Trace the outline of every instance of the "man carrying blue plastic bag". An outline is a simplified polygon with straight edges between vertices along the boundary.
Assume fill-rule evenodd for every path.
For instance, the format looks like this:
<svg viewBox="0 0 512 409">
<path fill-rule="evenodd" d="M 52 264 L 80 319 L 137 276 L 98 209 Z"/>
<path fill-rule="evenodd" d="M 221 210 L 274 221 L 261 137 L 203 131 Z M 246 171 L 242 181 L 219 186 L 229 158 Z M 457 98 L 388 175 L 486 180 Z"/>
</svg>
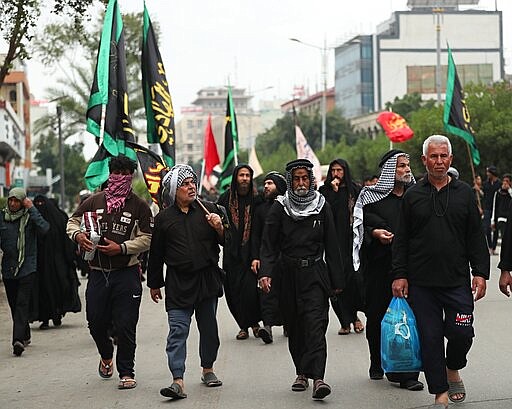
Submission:
<svg viewBox="0 0 512 409">
<path fill-rule="evenodd" d="M 459 371 L 467 365 L 467 356 L 474 336 L 473 321 L 474 302 L 486 295 L 486 281 L 489 277 L 490 260 L 474 193 L 468 185 L 449 176 L 447 172 L 453 158 L 450 141 L 443 135 L 432 135 L 424 141 L 422 160 L 428 174 L 404 194 L 399 222 L 393 245 L 393 296 L 407 298 L 415 314 L 420 337 L 424 370 L 429 392 L 435 395 L 435 407 L 442 408 L 448 406 L 448 401 L 463 402 L 467 396 Z M 448 341 L 445 351 L 444 336 Z M 470 283 L 470 266 L 473 277 Z"/>
</svg>

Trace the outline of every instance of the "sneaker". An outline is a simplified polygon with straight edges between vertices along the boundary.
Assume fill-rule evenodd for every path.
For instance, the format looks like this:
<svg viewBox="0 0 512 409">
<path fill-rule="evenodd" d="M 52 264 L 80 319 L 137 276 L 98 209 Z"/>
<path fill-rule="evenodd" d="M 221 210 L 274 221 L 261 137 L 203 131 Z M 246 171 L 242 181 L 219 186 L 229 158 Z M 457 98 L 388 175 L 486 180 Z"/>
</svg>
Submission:
<svg viewBox="0 0 512 409">
<path fill-rule="evenodd" d="M 20 341 L 15 341 L 15 342 L 13 345 L 13 354 L 17 356 L 21 356 L 25 349 L 25 348 L 22 342 Z"/>
<path fill-rule="evenodd" d="M 270 326 L 263 326 L 265 327 L 261 327 L 258 332 L 258 336 L 262 339 L 265 344 L 269 344 L 273 342 L 272 330 Z"/>
</svg>

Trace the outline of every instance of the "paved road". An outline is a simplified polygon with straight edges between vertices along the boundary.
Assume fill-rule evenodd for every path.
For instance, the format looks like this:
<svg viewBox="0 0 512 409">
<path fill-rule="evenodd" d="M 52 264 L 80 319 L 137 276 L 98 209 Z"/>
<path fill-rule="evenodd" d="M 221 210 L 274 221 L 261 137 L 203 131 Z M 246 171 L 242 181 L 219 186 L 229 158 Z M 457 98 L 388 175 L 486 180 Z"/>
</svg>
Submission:
<svg viewBox="0 0 512 409">
<path fill-rule="evenodd" d="M 32 344 L 20 358 L 14 357 L 10 346 L 11 324 L 3 286 L 0 286 L 0 409 L 65 408 L 85 409 L 108 408 L 163 408 L 173 406 L 183 408 L 277 408 L 281 409 L 317 407 L 385 409 L 427 407 L 433 400 L 427 391 L 413 392 L 402 390 L 384 381 L 369 381 L 367 374 L 369 364 L 366 340 L 363 335 L 337 336 L 338 325 L 333 316 L 328 333 L 329 354 L 326 377 L 334 391 L 323 403 L 313 402 L 310 397 L 311 389 L 303 393 L 290 392 L 290 386 L 294 374 L 285 339 L 277 328 L 274 344 L 266 345 L 253 337 L 244 341 L 235 341 L 236 326 L 227 309 L 224 298 L 220 301 L 219 316 L 221 347 L 215 370 L 225 383 L 221 388 L 210 389 L 201 384 L 198 354 L 197 331 L 193 324 L 189 344 L 189 354 L 185 379 L 188 398 L 174 403 L 159 396 L 159 389 L 170 382 L 165 353 L 165 341 L 167 326 L 163 303 L 156 305 L 151 301 L 146 287 L 144 295 L 138 331 L 138 343 L 136 367 L 138 384 L 137 389 L 118 391 L 116 379 L 102 380 L 97 375 L 98 355 L 87 330 L 84 312 L 66 316 L 61 327 L 42 331 L 33 325 Z M 467 403 L 450 406 L 456 408 L 512 408 L 512 301 L 501 295 L 497 288 L 497 257 L 493 257 L 493 273 L 487 297 L 476 305 L 476 338 L 469 357 L 471 365 L 462 372 L 468 392 Z M 82 280 L 80 291 L 83 297 L 86 281 Z"/>
</svg>

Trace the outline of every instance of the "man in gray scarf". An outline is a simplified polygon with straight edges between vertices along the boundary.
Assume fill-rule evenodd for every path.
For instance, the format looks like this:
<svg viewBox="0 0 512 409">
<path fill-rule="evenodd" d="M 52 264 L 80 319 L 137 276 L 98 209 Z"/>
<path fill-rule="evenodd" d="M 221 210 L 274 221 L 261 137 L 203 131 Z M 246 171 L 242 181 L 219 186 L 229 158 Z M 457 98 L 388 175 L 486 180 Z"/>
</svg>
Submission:
<svg viewBox="0 0 512 409">
<path fill-rule="evenodd" d="M 26 194 L 24 188 L 14 188 L 9 191 L 7 207 L 0 211 L 0 245 L 3 252 L 2 267 L 2 276 L 13 321 L 13 335 L 12 342 L 14 355 L 19 356 L 24 352 L 25 346 L 30 343 L 29 306 L 37 264 L 37 234 L 45 234 L 49 229 L 49 225 L 43 218 Z"/>
<path fill-rule="evenodd" d="M 339 268 L 342 264 L 331 208 L 322 195 L 314 189 L 315 181 L 312 170 L 313 164 L 307 159 L 297 159 L 287 164 L 286 169 L 287 190 L 284 196 L 279 196 L 267 215 L 262 241 L 260 270 L 258 276 L 260 285 L 265 292 L 271 291 L 274 270 L 278 268 L 282 275 L 281 302 L 284 323 L 288 329 L 288 341 L 297 376 L 292 385 L 292 390 L 298 392 L 307 390 L 309 384 L 309 378 L 313 380 L 313 399 L 321 400 L 331 393 L 331 387 L 323 381 L 326 366 L 327 346 L 325 336 L 328 324 L 329 297 L 341 292 L 345 284 L 344 270 Z"/>
</svg>

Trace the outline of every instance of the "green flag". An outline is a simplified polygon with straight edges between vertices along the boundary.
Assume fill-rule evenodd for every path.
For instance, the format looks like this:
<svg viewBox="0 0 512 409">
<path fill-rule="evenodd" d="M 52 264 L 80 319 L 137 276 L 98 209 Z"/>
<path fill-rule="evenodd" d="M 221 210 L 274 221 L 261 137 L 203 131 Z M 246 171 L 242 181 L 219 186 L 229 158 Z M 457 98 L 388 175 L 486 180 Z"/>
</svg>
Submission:
<svg viewBox="0 0 512 409">
<path fill-rule="evenodd" d="M 465 102 L 464 93 L 458 77 L 455 64 L 452 55 L 451 49 L 448 46 L 448 71 L 446 91 L 446 98 L 444 108 L 444 114 L 443 121 L 445 130 L 464 139 L 469 144 L 473 163 L 477 166 L 480 162 L 480 155 L 478 150 L 470 123 L 470 114 Z"/>
<path fill-rule="evenodd" d="M 150 18 L 144 2 L 143 27 L 143 36 L 141 62 L 142 76 L 142 83 L 145 105 L 147 121 L 147 139 L 148 143 L 159 143 L 162 151 L 162 155 L 167 166 L 172 167 L 175 163 L 175 131 L 174 112 L 165 73 L 165 69 L 161 57 Z"/>
<path fill-rule="evenodd" d="M 228 91 L 226 115 L 224 146 L 224 161 L 222 167 L 222 171 L 219 180 L 220 193 L 222 193 L 229 187 L 231 183 L 233 170 L 238 163 L 238 159 L 237 155 L 238 149 L 238 140 L 236 116 L 232 99 L 231 88 L 232 87 L 228 86 Z"/>
<path fill-rule="evenodd" d="M 108 161 L 111 156 L 125 155 L 136 161 L 136 155 L 132 148 L 125 145 L 126 142 L 134 142 L 134 134 L 128 109 L 128 101 L 126 75 L 126 65 L 125 48 L 122 19 L 118 7 L 117 0 L 109 0 L 105 16 L 98 52 L 96 68 L 86 115 L 87 119 L 87 131 L 94 135 L 100 144 L 99 148 L 89 165 L 85 175 L 85 181 L 88 189 L 94 190 L 108 179 Z"/>
</svg>

